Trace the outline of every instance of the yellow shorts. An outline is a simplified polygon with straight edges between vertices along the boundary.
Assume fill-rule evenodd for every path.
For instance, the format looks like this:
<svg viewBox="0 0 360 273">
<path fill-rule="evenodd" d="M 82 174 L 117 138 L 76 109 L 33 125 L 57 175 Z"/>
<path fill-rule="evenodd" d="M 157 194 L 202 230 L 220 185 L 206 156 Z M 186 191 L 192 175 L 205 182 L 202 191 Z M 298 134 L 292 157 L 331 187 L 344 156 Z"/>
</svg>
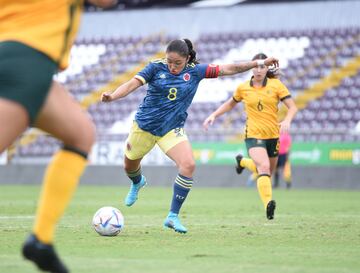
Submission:
<svg viewBox="0 0 360 273">
<path fill-rule="evenodd" d="M 128 159 L 133 160 L 142 158 L 157 144 L 160 148 L 165 154 L 172 148 L 178 144 L 184 141 L 188 141 L 188 138 L 183 128 L 177 128 L 173 129 L 163 136 L 162 137 L 156 136 L 150 133 L 139 128 L 138 124 L 134 121 L 133 125 L 131 129 L 128 137 L 125 143 L 125 154 Z"/>
</svg>

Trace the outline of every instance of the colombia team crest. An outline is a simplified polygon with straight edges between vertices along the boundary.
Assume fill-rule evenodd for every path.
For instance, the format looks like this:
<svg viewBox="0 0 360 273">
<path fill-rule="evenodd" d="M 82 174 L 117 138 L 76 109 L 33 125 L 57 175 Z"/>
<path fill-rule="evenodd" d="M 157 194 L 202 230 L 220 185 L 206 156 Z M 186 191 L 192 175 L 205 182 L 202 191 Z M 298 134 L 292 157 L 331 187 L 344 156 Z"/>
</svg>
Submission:
<svg viewBox="0 0 360 273">
<path fill-rule="evenodd" d="M 189 73 L 185 73 L 183 76 L 184 81 L 189 81 L 190 79 L 190 74 Z"/>
</svg>

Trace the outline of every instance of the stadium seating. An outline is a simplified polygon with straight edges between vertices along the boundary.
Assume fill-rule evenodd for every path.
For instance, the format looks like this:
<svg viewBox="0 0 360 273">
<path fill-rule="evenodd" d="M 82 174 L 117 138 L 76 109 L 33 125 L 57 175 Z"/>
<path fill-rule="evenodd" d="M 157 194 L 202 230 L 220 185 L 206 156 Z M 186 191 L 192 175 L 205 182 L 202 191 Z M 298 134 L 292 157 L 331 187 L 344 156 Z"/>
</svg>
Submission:
<svg viewBox="0 0 360 273">
<path fill-rule="evenodd" d="M 282 80 L 287 86 L 295 98 L 305 90 L 328 75 L 335 68 L 344 66 L 347 62 L 360 54 L 360 29 L 354 28 L 347 29 L 299 30 L 256 33 L 221 33 L 201 34 L 195 42 L 199 60 L 203 63 L 227 63 L 251 58 L 260 51 L 270 55 L 279 56 L 283 73 Z M 111 83 L 115 77 L 133 68 L 143 61 L 164 50 L 164 45 L 174 37 L 157 34 L 149 37 L 114 37 L 94 39 L 82 39 L 77 41 L 72 51 L 72 60 L 70 68 L 57 75 L 57 79 L 66 85 L 75 98 L 81 101 L 89 94 Z M 356 74 L 342 79 L 340 84 L 325 91 L 323 96 L 308 102 L 304 108 L 300 110 L 293 123 L 293 135 L 295 141 L 360 141 L 360 136 L 351 133 L 360 119 L 360 70 Z M 189 116 L 186 129 L 192 141 L 222 141 L 237 139 L 243 130 L 246 118 L 241 105 L 237 106 L 233 111 L 219 118 L 208 132 L 202 131 L 202 124 L 205 118 L 223 102 L 230 97 L 238 84 L 250 77 L 249 73 L 220 79 L 203 81 L 195 98 L 188 112 Z M 97 126 L 99 135 L 120 135 L 117 139 L 125 139 L 124 130 L 117 132 L 114 126 L 115 122 L 129 120 L 129 115 L 135 111 L 145 95 L 146 89 L 143 87 L 122 100 L 108 104 L 94 102 L 87 108 Z M 59 146 L 59 142 L 47 136 L 39 136 L 35 142 L 18 147 L 18 156 L 27 157 L 37 156 L 46 157 L 52 154 Z"/>
</svg>

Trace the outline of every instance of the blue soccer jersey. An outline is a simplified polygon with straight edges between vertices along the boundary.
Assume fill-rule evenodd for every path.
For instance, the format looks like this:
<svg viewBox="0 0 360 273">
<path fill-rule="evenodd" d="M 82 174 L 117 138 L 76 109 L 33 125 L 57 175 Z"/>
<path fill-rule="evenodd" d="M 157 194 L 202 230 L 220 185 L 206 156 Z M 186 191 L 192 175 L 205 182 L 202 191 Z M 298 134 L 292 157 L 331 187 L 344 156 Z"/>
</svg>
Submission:
<svg viewBox="0 0 360 273">
<path fill-rule="evenodd" d="M 215 65 L 203 64 L 187 64 L 181 73 L 176 75 L 170 73 L 166 60 L 162 59 L 150 63 L 141 71 L 135 77 L 144 84 L 148 83 L 147 93 L 143 101 L 140 105 L 137 113 L 135 119 L 141 129 L 151 133 L 157 136 L 162 136 L 173 129 L 183 127 L 187 117 L 187 110 L 191 103 L 197 90 L 200 81 L 205 78 L 216 78 L 218 75 L 219 67 Z"/>
</svg>

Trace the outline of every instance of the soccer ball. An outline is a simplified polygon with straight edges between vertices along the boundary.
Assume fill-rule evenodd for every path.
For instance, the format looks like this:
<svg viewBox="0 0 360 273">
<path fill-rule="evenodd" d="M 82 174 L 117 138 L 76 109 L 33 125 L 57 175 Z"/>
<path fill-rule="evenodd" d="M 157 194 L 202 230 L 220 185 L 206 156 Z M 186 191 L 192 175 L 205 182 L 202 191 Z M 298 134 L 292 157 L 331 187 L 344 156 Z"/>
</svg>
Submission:
<svg viewBox="0 0 360 273">
<path fill-rule="evenodd" d="M 119 234 L 123 228 L 124 226 L 124 218 L 121 212 L 116 208 L 108 206 L 100 208 L 93 216 L 92 224 L 95 230 L 99 235 L 104 236 L 115 236 Z"/>
</svg>

